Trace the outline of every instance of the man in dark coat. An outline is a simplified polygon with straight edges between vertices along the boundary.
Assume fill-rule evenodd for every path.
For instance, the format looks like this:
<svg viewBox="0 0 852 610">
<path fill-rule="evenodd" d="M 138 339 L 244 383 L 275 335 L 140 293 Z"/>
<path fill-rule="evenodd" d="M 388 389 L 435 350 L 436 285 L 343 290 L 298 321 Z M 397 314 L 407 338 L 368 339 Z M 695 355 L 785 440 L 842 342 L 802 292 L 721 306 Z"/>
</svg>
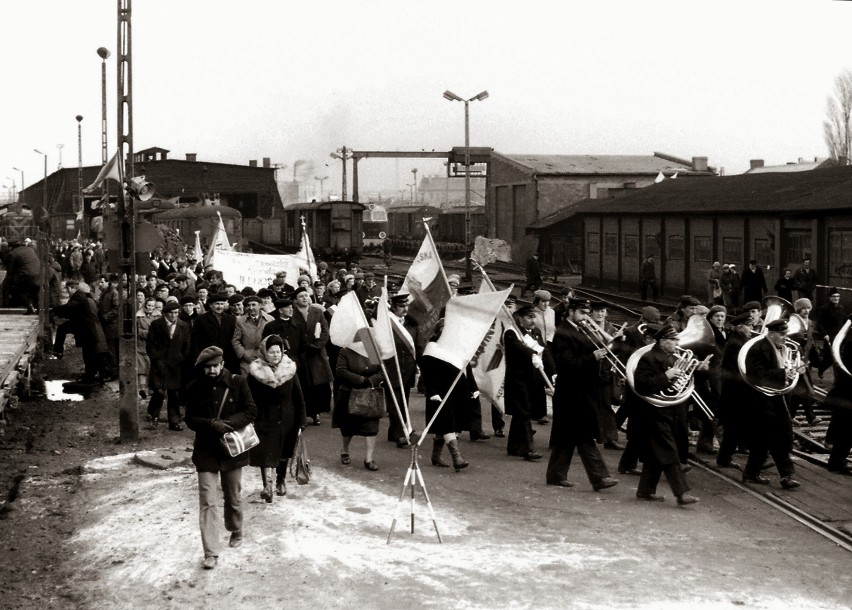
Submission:
<svg viewBox="0 0 852 610">
<path fill-rule="evenodd" d="M 694 504 L 698 499 L 688 494 L 689 487 L 680 466 L 680 458 L 675 439 L 677 422 L 677 406 L 656 406 L 645 398 L 657 395 L 669 388 L 675 380 L 683 376 L 682 370 L 674 366 L 675 354 L 678 344 L 678 333 L 672 325 L 664 324 L 654 336 L 655 345 L 639 359 L 634 374 L 634 383 L 628 394 L 631 417 L 634 421 L 630 441 L 636 440 L 643 466 L 636 495 L 638 499 L 650 501 L 663 501 L 663 497 L 655 494 L 660 477 L 664 473 L 679 505 Z"/>
<path fill-rule="evenodd" d="M 112 349 L 115 362 L 119 363 L 119 323 L 118 319 L 119 307 L 119 276 L 116 274 L 110 274 L 105 288 L 101 293 L 98 303 L 98 312 L 107 345 Z"/>
<path fill-rule="evenodd" d="M 216 346 L 223 350 L 225 366 L 228 370 L 239 371 L 239 361 L 233 348 L 232 341 L 235 329 L 235 318 L 225 312 L 225 307 L 228 297 L 223 293 L 217 293 L 208 297 L 209 310 L 197 318 L 192 329 L 192 354 L 197 355 L 204 349 L 211 346 Z"/>
<path fill-rule="evenodd" d="M 147 409 L 153 425 L 157 425 L 164 398 L 167 398 L 167 411 L 170 430 L 179 431 L 183 429 L 180 420 L 180 391 L 186 381 L 183 374 L 186 360 L 190 358 L 191 340 L 191 326 L 179 319 L 180 305 L 171 301 L 165 304 L 162 317 L 158 318 L 151 323 L 147 340 L 147 350 L 151 363 L 149 375 L 149 384 L 152 390 L 152 396 Z"/>
<path fill-rule="evenodd" d="M 732 460 L 737 448 L 744 445 L 744 411 L 748 398 L 748 386 L 743 380 L 738 367 L 738 357 L 743 344 L 752 337 L 751 326 L 739 323 L 728 335 L 724 350 L 720 369 L 721 379 L 721 394 L 715 410 L 723 431 L 716 460 L 717 467 L 741 468 Z"/>
<path fill-rule="evenodd" d="M 852 471 L 847 465 L 847 459 L 852 448 L 852 377 L 848 373 L 852 368 L 852 350 L 845 339 L 840 347 L 840 355 L 844 370 L 840 369 L 835 376 L 835 384 L 828 394 L 824 404 L 831 409 L 832 413 L 826 436 L 826 441 L 833 444 L 827 466 L 829 471 L 846 475 L 852 475 Z"/>
<path fill-rule="evenodd" d="M 823 351 L 824 357 L 818 368 L 820 376 L 826 369 L 830 367 L 833 361 L 831 345 L 835 337 L 842 327 L 846 319 L 846 315 L 843 307 L 840 302 L 840 290 L 835 287 L 828 288 L 829 300 L 820 309 L 817 319 L 817 326 L 816 330 L 817 334 L 823 341 L 824 346 Z"/>
<path fill-rule="evenodd" d="M 111 357 L 99 318 L 97 305 L 91 296 L 89 287 L 74 280 L 68 280 L 65 285 L 70 295 L 66 304 L 53 308 L 55 317 L 68 320 L 68 324 L 64 324 L 67 333 L 74 334 L 76 343 L 82 350 L 84 372 L 80 379 L 82 383 L 90 384 L 114 377 L 114 372 L 110 366 Z M 59 333 L 57 333 L 56 346 L 61 346 Z M 64 344 L 65 333 L 60 337 Z"/>
<path fill-rule="evenodd" d="M 577 325 L 578 321 L 584 320 L 590 311 L 588 301 L 573 299 L 568 303 L 568 315 L 556 330 L 553 341 L 553 353 L 557 374 L 555 393 L 553 399 L 553 420 L 550 440 L 551 454 L 547 469 L 546 484 L 567 487 L 574 486 L 567 478 L 575 448 L 579 454 L 588 477 L 595 491 L 614 486 L 618 482 L 611 478 L 596 443 L 599 432 L 597 410 L 599 391 L 599 362 L 606 357 L 606 348 L 597 349 Z"/>
<path fill-rule="evenodd" d="M 187 409 L 186 418 L 187 426 L 196 433 L 193 450 L 192 460 L 197 470 L 199 489 L 199 519 L 205 559 L 202 565 L 204 569 L 212 569 L 216 566 L 219 549 L 219 536 L 216 491 L 219 478 L 224 498 L 224 519 L 227 530 L 231 532 L 229 546 L 236 547 L 241 545 L 243 537 L 243 520 L 241 496 L 241 469 L 249 464 L 249 451 L 232 458 L 227 454 L 220 441 L 224 433 L 240 429 L 253 422 L 258 413 L 245 378 L 239 375 L 232 375 L 223 367 L 223 351 L 215 345 L 202 350 L 194 364 L 204 372 L 190 383 L 186 388 Z"/>
<path fill-rule="evenodd" d="M 3 282 L 3 292 L 6 304 L 26 306 L 26 313 L 31 314 L 35 312 L 39 301 L 40 261 L 35 248 L 25 244 L 12 244 L 12 248 L 5 258 L 6 276 Z"/>
<path fill-rule="evenodd" d="M 293 320 L 294 306 L 292 299 L 286 298 L 280 298 L 274 302 L 278 314 L 277 318 L 265 325 L 262 331 L 262 338 L 275 334 L 284 340 L 284 351 L 297 365 L 303 353 L 303 332 L 301 327 Z"/>
<path fill-rule="evenodd" d="M 807 257 L 803 262 L 802 266 L 796 271 L 793 277 L 794 286 L 797 291 L 798 298 L 806 298 L 813 301 L 813 292 L 817 283 L 816 271 L 811 266 L 811 260 Z"/>
<path fill-rule="evenodd" d="M 743 294 L 743 302 L 753 301 L 762 302 L 765 295 L 767 294 L 768 290 L 763 271 L 758 267 L 756 259 L 750 259 L 740 278 L 740 284 Z"/>
<path fill-rule="evenodd" d="M 547 388 L 541 372 L 547 367 L 552 370 L 552 358 L 544 346 L 544 340 L 535 326 L 535 310 L 530 304 L 519 308 L 513 315 L 519 329 L 509 328 L 504 333 L 504 345 L 506 361 L 505 394 L 504 402 L 507 415 L 512 415 L 507 442 L 507 455 L 522 456 L 527 461 L 539 460 L 543 455 L 534 450 L 531 420 L 536 405 L 545 400 L 545 395 L 551 391 Z"/>
<path fill-rule="evenodd" d="M 314 425 L 320 425 L 320 414 L 331 410 L 331 384 L 333 376 L 325 349 L 329 339 L 328 326 L 323 306 L 311 303 L 310 295 L 305 287 L 300 287 L 294 293 L 294 311 L 293 320 L 302 330 L 304 355 L 301 361 L 297 363 L 300 381 L 305 397 L 308 411 L 307 415 L 312 418 Z"/>
<path fill-rule="evenodd" d="M 783 395 L 771 395 L 759 390 L 755 386 L 778 390 L 789 384 L 795 373 L 804 374 L 804 365 L 795 370 L 785 367 L 783 354 L 788 330 L 787 321 L 777 320 L 766 324 L 767 334 L 750 348 L 745 361 L 749 386 L 747 390 L 746 403 L 748 411 L 746 418 L 746 436 L 749 449 L 749 457 L 743 473 L 743 481 L 764 485 L 769 484 L 769 480 L 761 476 L 761 467 L 770 453 L 781 478 L 781 484 L 784 489 L 793 489 L 801 485 L 794 477 L 795 469 L 790 457 L 793 445 L 792 422 Z"/>
<path fill-rule="evenodd" d="M 657 279 L 655 269 L 655 257 L 652 253 L 641 263 L 639 272 L 640 292 L 642 300 L 646 302 L 648 295 L 648 289 L 651 289 L 652 300 L 656 302 L 658 295 Z"/>
<path fill-rule="evenodd" d="M 525 269 L 526 283 L 521 292 L 521 297 L 528 291 L 534 292 L 539 289 L 542 279 L 540 270 L 539 257 L 537 253 L 534 253 L 527 259 Z"/>
</svg>

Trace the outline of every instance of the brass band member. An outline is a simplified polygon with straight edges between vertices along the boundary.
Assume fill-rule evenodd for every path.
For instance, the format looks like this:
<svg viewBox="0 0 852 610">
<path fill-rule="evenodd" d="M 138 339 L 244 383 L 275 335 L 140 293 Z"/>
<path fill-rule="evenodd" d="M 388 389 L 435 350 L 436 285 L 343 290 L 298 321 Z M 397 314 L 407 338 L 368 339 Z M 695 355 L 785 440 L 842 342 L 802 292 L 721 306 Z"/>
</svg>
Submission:
<svg viewBox="0 0 852 610">
<path fill-rule="evenodd" d="M 793 489 L 801 485 L 794 478 L 795 469 L 790 457 L 792 446 L 792 426 L 790 416 L 783 395 L 768 395 L 749 386 L 748 393 L 747 439 L 750 452 L 743 476 L 743 481 L 764 485 L 769 484 L 769 480 L 760 475 L 762 465 L 770 453 L 781 477 L 781 486 L 785 489 Z M 746 359 L 746 367 L 752 384 L 778 389 L 783 388 L 793 377 L 797 371 L 785 366 L 784 350 L 787 337 L 788 326 L 785 320 L 776 320 L 766 324 L 767 334 L 751 348 Z M 798 374 L 804 373 L 804 366 L 799 366 Z"/>
<path fill-rule="evenodd" d="M 826 436 L 826 441 L 833 443 L 827 466 L 829 471 L 845 475 L 852 475 L 852 471 L 847 467 L 847 458 L 852 448 L 852 377 L 841 370 L 835 378 L 835 385 L 830 391 L 825 402 L 833 410 Z M 847 371 L 852 370 L 852 348 L 846 340 L 840 346 L 840 361 Z M 838 336 L 837 341 L 843 340 Z"/>
<path fill-rule="evenodd" d="M 599 362 L 599 376 L 597 407 L 598 420 L 601 433 L 599 439 L 607 449 L 624 450 L 623 446 L 618 443 L 619 438 L 615 414 L 612 407 L 614 401 L 620 402 L 620 394 L 623 390 L 619 383 L 619 379 L 608 359 L 604 359 Z M 591 302 L 591 321 L 607 335 L 615 339 L 621 340 L 622 334 L 607 318 L 608 312 L 606 303 L 599 301 Z"/>
<path fill-rule="evenodd" d="M 631 419 L 635 418 L 635 439 L 639 446 L 640 459 L 644 462 L 637 491 L 637 498 L 650 501 L 663 501 L 663 497 L 655 494 L 660 477 L 663 472 L 680 506 L 696 503 L 699 499 L 689 494 L 689 486 L 680 467 L 680 459 L 675 439 L 677 420 L 677 410 L 680 405 L 658 407 L 645 400 L 645 397 L 661 393 L 684 375 L 683 371 L 675 366 L 675 355 L 678 345 L 678 333 L 672 325 L 666 323 L 654 336 L 656 342 L 653 348 L 639 360 L 634 375 L 634 388 L 630 391 L 628 400 L 632 401 Z M 706 361 L 699 368 L 707 366 Z"/>
<path fill-rule="evenodd" d="M 616 480 L 611 478 L 595 441 L 599 433 L 597 411 L 599 386 L 597 378 L 599 363 L 606 355 L 605 348 L 597 349 L 577 325 L 589 312 L 589 301 L 572 299 L 568 305 L 568 315 L 561 323 L 555 334 L 553 342 L 553 352 L 557 373 L 556 389 L 553 400 L 553 424 L 550 441 L 551 455 L 547 469 L 546 484 L 567 487 L 574 485 L 566 478 L 575 449 L 579 454 L 589 480 L 596 492 L 617 484 Z"/>
</svg>

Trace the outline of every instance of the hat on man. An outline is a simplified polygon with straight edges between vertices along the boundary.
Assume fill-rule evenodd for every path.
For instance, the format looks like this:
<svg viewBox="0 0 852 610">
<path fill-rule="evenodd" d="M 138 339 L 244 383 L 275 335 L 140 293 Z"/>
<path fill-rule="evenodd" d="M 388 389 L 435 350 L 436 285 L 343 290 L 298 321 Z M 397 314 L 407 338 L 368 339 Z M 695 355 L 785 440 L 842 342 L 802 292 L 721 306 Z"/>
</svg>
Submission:
<svg viewBox="0 0 852 610">
<path fill-rule="evenodd" d="M 197 282 L 196 281 L 195 288 L 196 290 L 205 289 L 207 289 L 209 285 L 206 281 L 202 280 Z"/>
<path fill-rule="evenodd" d="M 302 282 L 306 282 L 311 283 L 311 279 L 309 276 L 305 275 L 299 275 L 298 277 L 297 284 L 301 284 Z"/>
<path fill-rule="evenodd" d="M 534 291 L 533 295 L 535 299 L 542 301 L 547 301 L 551 300 L 552 296 L 550 292 L 546 290 L 541 289 Z"/>
<path fill-rule="evenodd" d="M 244 304 L 248 305 L 247 304 L 252 302 L 261 303 L 261 298 L 258 296 L 254 294 L 248 296 L 243 299 Z"/>
<path fill-rule="evenodd" d="M 192 296 L 184 296 L 179 300 L 180 305 L 190 304 L 194 304 L 195 300 Z"/>
<path fill-rule="evenodd" d="M 665 324 L 655 333 L 654 338 L 657 341 L 668 339 L 674 339 L 678 337 L 677 331 L 673 325 L 669 324 Z"/>
<path fill-rule="evenodd" d="M 643 331 L 644 335 L 651 337 L 655 337 L 656 333 L 657 333 L 662 329 L 662 325 L 658 323 L 648 323 L 643 325 L 644 330 Z"/>
<path fill-rule="evenodd" d="M 570 309 L 591 310 L 591 305 L 589 299 L 579 298 L 574 298 L 568 300 L 568 308 Z"/>
<path fill-rule="evenodd" d="M 447 277 L 447 281 L 452 287 L 453 285 L 457 287 L 460 285 L 460 276 L 456 274 L 452 274 L 448 276 Z"/>
<path fill-rule="evenodd" d="M 262 299 L 262 298 L 269 297 L 275 297 L 274 293 L 271 289 L 267 288 L 263 288 L 257 292 L 257 296 Z"/>
<path fill-rule="evenodd" d="M 225 293 L 221 292 L 208 296 L 207 302 L 211 304 L 218 302 L 229 302 L 229 296 Z"/>
<path fill-rule="evenodd" d="M 400 293 L 391 297 L 391 306 L 399 306 L 408 305 L 409 295 L 405 293 Z"/>
<path fill-rule="evenodd" d="M 325 288 L 325 284 L 320 280 L 315 280 L 317 281 L 313 282 L 313 286 L 314 288 L 321 287 Z"/>
<path fill-rule="evenodd" d="M 707 317 L 709 318 L 716 314 L 721 312 L 727 314 L 727 308 L 721 305 L 715 305 L 708 310 Z"/>
<path fill-rule="evenodd" d="M 808 298 L 799 298 L 794 303 L 794 311 L 798 312 L 802 309 L 806 308 L 811 309 L 813 308 L 812 303 Z"/>
<path fill-rule="evenodd" d="M 535 308 L 531 305 L 523 305 L 513 312 L 513 315 L 520 317 L 523 317 L 535 313 Z"/>
<path fill-rule="evenodd" d="M 833 286 L 829 288 L 828 293 L 829 296 L 840 295 L 840 290 L 836 287 Z"/>
<path fill-rule="evenodd" d="M 365 280 L 370 279 L 375 279 L 375 274 L 370 272 L 364 274 L 364 278 Z"/>
<path fill-rule="evenodd" d="M 325 262 L 324 261 L 320 261 L 317 265 L 319 270 L 324 270 L 328 269 L 328 264 Z"/>
<path fill-rule="evenodd" d="M 174 278 L 175 281 L 178 282 L 184 281 L 188 281 L 188 277 L 184 274 L 177 274 Z"/>
<path fill-rule="evenodd" d="M 757 301 L 749 301 L 743 305 L 742 309 L 746 312 L 752 310 L 761 310 L 762 308 L 761 304 Z"/>
<path fill-rule="evenodd" d="M 245 296 L 256 295 L 256 293 L 255 289 L 250 286 L 246 286 L 242 290 L 238 291 Z"/>
<path fill-rule="evenodd" d="M 750 265 L 755 265 L 757 264 L 757 260 L 753 258 L 748 261 L 749 266 Z"/>
<path fill-rule="evenodd" d="M 215 365 L 220 364 L 223 360 L 223 350 L 216 346 L 210 346 L 201 351 L 195 362 L 195 366 Z"/>
<path fill-rule="evenodd" d="M 304 293 L 308 292 L 308 291 L 307 287 L 303 286 L 301 286 L 294 291 L 292 296 L 294 297 L 301 293 L 306 292 Z"/>
<path fill-rule="evenodd" d="M 274 308 L 279 309 L 286 307 L 293 306 L 293 300 L 288 298 L 282 298 L 284 299 L 279 299 L 274 302 Z"/>
<path fill-rule="evenodd" d="M 108 281 L 111 283 L 117 283 L 121 280 L 120 279 L 119 275 L 116 273 L 110 273 L 108 277 Z"/>
<path fill-rule="evenodd" d="M 607 308 L 607 304 L 605 302 L 601 301 L 593 301 L 590 305 L 591 310 L 593 311 L 606 309 Z"/>
<path fill-rule="evenodd" d="M 643 319 L 647 322 L 652 323 L 656 323 L 660 321 L 661 315 L 659 311 L 656 307 L 650 306 L 646 306 L 641 309 L 641 315 Z"/>
<path fill-rule="evenodd" d="M 778 319 L 770 322 L 765 325 L 766 329 L 773 332 L 781 332 L 786 333 L 788 329 L 788 325 L 787 321 L 782 319 Z"/>
<path fill-rule="evenodd" d="M 181 309 L 180 304 L 175 300 L 168 300 L 164 305 L 162 310 L 164 313 Z"/>
<path fill-rule="evenodd" d="M 275 286 L 283 286 L 285 283 L 284 279 L 280 277 L 277 277 L 273 280 L 272 285 Z"/>
<path fill-rule="evenodd" d="M 234 305 L 243 302 L 245 298 L 242 294 L 236 293 L 228 297 L 224 295 L 229 305 Z"/>
<path fill-rule="evenodd" d="M 689 295 L 681 295 L 679 307 L 680 308 L 692 306 L 698 306 L 702 304 L 696 297 Z"/>
</svg>

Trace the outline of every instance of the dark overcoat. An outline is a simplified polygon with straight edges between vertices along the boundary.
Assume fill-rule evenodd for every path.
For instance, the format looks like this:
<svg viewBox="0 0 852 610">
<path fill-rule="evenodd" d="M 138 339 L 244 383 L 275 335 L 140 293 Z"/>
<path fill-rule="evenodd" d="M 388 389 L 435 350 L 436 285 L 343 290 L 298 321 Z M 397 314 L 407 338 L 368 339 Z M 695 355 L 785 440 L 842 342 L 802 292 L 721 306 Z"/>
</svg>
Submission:
<svg viewBox="0 0 852 610">
<path fill-rule="evenodd" d="M 75 344 L 79 347 L 91 350 L 94 353 L 98 354 L 110 351 L 107 345 L 99 318 L 97 305 L 91 295 L 81 290 L 76 290 L 65 304 L 55 307 L 53 311 L 56 316 L 71 321 L 72 331 L 75 337 Z"/>
<path fill-rule="evenodd" d="M 827 442 L 839 445 L 843 445 L 852 441 L 852 377 L 840 370 L 835 377 L 835 383 L 825 399 L 824 405 L 831 410 L 831 418 L 826 435 Z M 852 348 L 846 340 L 840 349 L 841 360 L 848 370 L 852 371 Z"/>
<path fill-rule="evenodd" d="M 192 356 L 194 360 L 201 351 L 207 347 L 216 346 L 223 350 L 225 366 L 228 370 L 239 371 L 239 361 L 234 350 L 232 343 L 235 327 L 235 317 L 224 312 L 218 319 L 211 310 L 197 317 L 192 329 Z"/>
<path fill-rule="evenodd" d="M 377 436 L 380 418 L 367 418 L 349 415 L 348 403 L 353 389 L 361 389 L 371 387 L 370 377 L 380 372 L 380 367 L 370 363 L 369 359 L 348 348 L 342 348 L 338 357 L 336 373 L 339 383 L 332 414 L 332 427 L 340 428 L 342 436 Z"/>
<path fill-rule="evenodd" d="M 306 318 L 298 308 L 294 306 L 294 315 L 292 319 L 302 328 L 304 355 L 302 361 L 298 364 L 304 369 L 304 378 L 300 373 L 300 379 L 304 385 L 311 386 L 329 383 L 333 382 L 333 374 L 324 348 L 329 339 L 328 323 L 324 315 L 324 309 L 321 305 L 311 304 L 308 309 Z"/>
<path fill-rule="evenodd" d="M 504 402 L 506 415 L 518 415 L 531 419 L 538 419 L 546 415 L 546 404 L 545 383 L 540 371 L 533 366 L 532 356 L 535 352 L 533 348 L 524 343 L 523 336 L 529 336 L 540 346 L 544 348 L 540 355 L 545 366 L 545 371 L 552 370 L 553 366 L 550 353 L 544 346 L 544 340 L 536 327 L 530 330 L 520 329 L 521 337 L 512 327 L 504 331 L 504 351 L 506 358 L 506 370 L 504 388 Z"/>
<path fill-rule="evenodd" d="M 792 424 L 789 412 L 783 395 L 769 396 L 755 389 L 750 385 L 746 387 L 745 416 L 746 434 L 751 438 L 768 436 L 777 439 L 784 439 L 789 445 L 788 450 L 792 450 Z M 768 338 L 765 337 L 753 345 L 747 354 L 745 363 L 749 381 L 753 384 L 776 389 L 782 388 L 786 383 L 786 371 L 779 365 L 775 350 Z"/>
<path fill-rule="evenodd" d="M 477 390 L 469 366 L 453 389 L 428 433 L 443 435 L 470 429 L 471 409 L 470 401 L 472 393 Z M 445 360 L 431 355 L 424 355 L 420 358 L 419 363 L 426 399 L 425 420 L 427 424 L 437 411 L 440 401 L 432 400 L 432 396 L 446 397 L 451 385 L 459 374 L 460 370 Z"/>
<path fill-rule="evenodd" d="M 599 363 L 594 354 L 595 346 L 581 330 L 571 321 L 564 319 L 555 332 L 552 347 L 557 376 L 553 404 L 553 416 L 550 440 L 550 446 L 554 447 L 568 443 L 576 444 L 600 438 L 599 422 L 597 414 L 597 404 L 600 383 L 599 370 Z"/>
<path fill-rule="evenodd" d="M 212 420 L 217 417 L 219 407 L 223 404 L 220 418 L 234 429 L 239 429 L 254 421 L 258 413 L 245 378 L 239 375 L 232 375 L 225 368 L 214 380 L 201 375 L 187 385 L 185 397 L 187 401 L 185 421 L 188 427 L 196 433 L 193 449 L 192 460 L 198 472 L 224 472 L 247 466 L 249 462 L 249 451 L 235 457 L 230 457 L 220 443 L 221 436 L 212 428 Z M 226 389 L 228 392 L 223 405 Z"/>
<path fill-rule="evenodd" d="M 173 336 L 169 338 L 168 327 L 165 317 L 161 317 L 151 322 L 148 333 L 147 342 L 147 352 L 150 359 L 149 384 L 152 389 L 159 390 L 180 390 L 186 381 L 183 374 L 187 360 L 190 356 L 191 344 L 190 327 L 184 322 L 177 318 Z"/>
<path fill-rule="evenodd" d="M 271 368 L 259 359 L 252 363 L 247 381 L 253 399 L 257 409 L 255 428 L 261 443 L 250 451 L 250 466 L 275 468 L 281 460 L 286 460 L 292 457 L 300 427 L 306 426 L 306 416 L 305 405 L 298 379 L 295 375 L 287 381 L 274 387 L 268 383 L 272 375 Z"/>
</svg>

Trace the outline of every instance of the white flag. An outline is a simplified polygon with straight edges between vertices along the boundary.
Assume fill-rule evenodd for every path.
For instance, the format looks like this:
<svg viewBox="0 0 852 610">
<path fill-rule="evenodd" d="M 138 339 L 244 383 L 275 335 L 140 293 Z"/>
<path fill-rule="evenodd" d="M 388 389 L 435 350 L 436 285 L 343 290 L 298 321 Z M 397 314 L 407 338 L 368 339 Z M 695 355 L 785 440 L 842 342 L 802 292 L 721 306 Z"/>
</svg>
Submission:
<svg viewBox="0 0 852 610">
<path fill-rule="evenodd" d="M 514 327 L 514 322 L 511 316 L 505 308 L 501 308 L 494 321 L 471 361 L 474 378 L 481 393 L 496 406 L 501 413 L 505 413 L 504 400 L 504 387 L 506 366 L 503 341 L 503 335 L 506 329 Z M 493 291 L 488 282 L 484 278 L 479 287 L 479 293 L 485 293 Z"/>
<path fill-rule="evenodd" d="M 655 183 L 659 183 L 663 181 L 665 178 L 664 174 L 661 172 L 660 171 L 657 177 L 656 177 L 654 181 Z"/>
<path fill-rule="evenodd" d="M 123 170 L 120 155 L 120 148 L 107 163 L 102 167 L 93 183 L 83 189 L 83 193 L 90 193 L 101 187 L 104 181 L 111 178 L 121 183 L 123 176 Z"/>
<path fill-rule="evenodd" d="M 205 265 L 211 263 L 214 255 L 216 251 L 233 251 L 229 241 L 222 217 L 220 212 L 217 211 L 218 221 L 218 225 L 204 261 Z"/>
</svg>

